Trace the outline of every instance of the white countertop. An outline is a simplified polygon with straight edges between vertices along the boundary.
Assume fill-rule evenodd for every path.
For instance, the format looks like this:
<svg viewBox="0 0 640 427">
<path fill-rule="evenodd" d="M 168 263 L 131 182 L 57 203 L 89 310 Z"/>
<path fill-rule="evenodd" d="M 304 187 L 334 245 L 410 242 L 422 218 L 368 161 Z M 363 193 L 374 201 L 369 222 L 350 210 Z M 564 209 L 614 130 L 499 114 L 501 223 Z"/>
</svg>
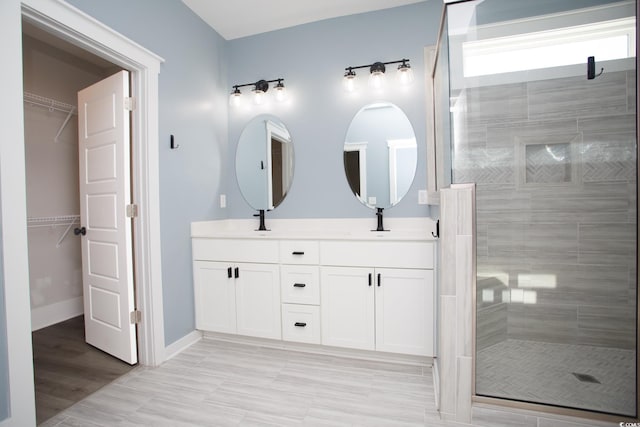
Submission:
<svg viewBox="0 0 640 427">
<path fill-rule="evenodd" d="M 387 240 L 420 241 L 437 240 L 431 235 L 436 229 L 435 221 L 429 218 L 384 218 L 384 228 L 390 231 L 379 232 L 374 231 L 377 225 L 376 218 L 301 219 L 271 219 L 267 218 L 265 222 L 269 231 L 257 231 L 259 224 L 258 219 L 252 220 L 238 219 L 191 222 L 191 238 L 269 239 L 314 240 Z"/>
</svg>

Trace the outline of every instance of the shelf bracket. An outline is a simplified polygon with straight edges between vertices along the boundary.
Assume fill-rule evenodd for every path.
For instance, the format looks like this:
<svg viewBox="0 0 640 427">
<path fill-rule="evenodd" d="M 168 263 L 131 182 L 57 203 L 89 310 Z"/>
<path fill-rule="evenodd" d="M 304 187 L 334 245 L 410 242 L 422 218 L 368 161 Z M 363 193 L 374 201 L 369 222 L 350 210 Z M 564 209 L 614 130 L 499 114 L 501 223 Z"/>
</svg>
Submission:
<svg viewBox="0 0 640 427">
<path fill-rule="evenodd" d="M 54 138 L 55 143 L 59 142 L 59 138 L 62 132 L 73 115 L 75 111 L 75 108 L 72 108 L 69 112 L 66 118 Z"/>
<path fill-rule="evenodd" d="M 76 222 L 76 220 L 72 220 L 68 225 L 68 226 L 64 232 L 58 240 L 56 244 L 56 248 L 58 248 L 61 246 L 62 242 L 68 234 L 70 231 L 72 227 Z"/>
</svg>

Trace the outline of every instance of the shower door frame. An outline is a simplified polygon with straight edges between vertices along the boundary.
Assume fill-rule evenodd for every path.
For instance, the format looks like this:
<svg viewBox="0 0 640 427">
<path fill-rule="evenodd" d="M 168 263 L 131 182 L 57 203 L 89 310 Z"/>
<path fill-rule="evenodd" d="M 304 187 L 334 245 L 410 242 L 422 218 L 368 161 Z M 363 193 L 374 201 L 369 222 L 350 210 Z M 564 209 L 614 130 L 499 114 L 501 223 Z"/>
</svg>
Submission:
<svg viewBox="0 0 640 427">
<path fill-rule="evenodd" d="M 640 377 L 638 373 L 640 369 L 640 357 L 638 357 L 638 344 L 640 340 L 640 318 L 637 313 L 640 305 L 640 292 L 636 292 L 636 418 L 586 410 L 555 406 L 539 403 L 532 403 L 501 398 L 482 396 L 476 395 L 476 334 L 477 298 L 476 245 L 473 245 L 473 273 L 471 302 L 472 306 L 472 353 L 471 404 L 483 404 L 519 410 L 525 410 L 564 416 L 580 417 L 596 421 L 615 422 L 640 422 Z M 434 181 L 429 189 L 437 193 L 442 187 L 438 180 L 442 166 L 442 146 L 436 133 L 437 124 L 433 116 L 427 118 L 428 134 L 430 138 L 428 150 L 433 154 L 428 165 L 435 171 L 428 176 Z M 475 0 L 443 0 L 443 11 L 441 17 L 431 70 L 431 83 L 430 94 L 435 93 L 435 84 L 436 68 L 440 55 L 440 49 L 445 28 L 445 21 L 450 5 L 469 2 Z M 640 140 L 638 136 L 640 127 L 640 111 L 636 106 L 636 205 L 638 205 L 640 170 L 637 166 L 640 159 Z M 638 242 L 638 206 L 636 206 L 636 290 L 639 286 L 637 267 L 640 263 L 640 246 Z M 640 0 L 636 0 L 636 46 L 640 46 Z M 636 99 L 640 98 L 640 81 L 638 75 L 640 63 L 636 47 Z M 433 107 L 435 112 L 435 98 L 432 94 Z M 475 226 L 473 231 L 477 233 Z"/>
</svg>

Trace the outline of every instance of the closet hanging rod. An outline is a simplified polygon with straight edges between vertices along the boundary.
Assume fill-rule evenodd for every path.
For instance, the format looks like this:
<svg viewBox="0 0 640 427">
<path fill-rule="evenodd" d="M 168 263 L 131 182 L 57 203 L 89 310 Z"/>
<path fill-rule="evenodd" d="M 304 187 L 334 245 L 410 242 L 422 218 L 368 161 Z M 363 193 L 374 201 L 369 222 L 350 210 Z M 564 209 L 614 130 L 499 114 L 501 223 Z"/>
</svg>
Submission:
<svg viewBox="0 0 640 427">
<path fill-rule="evenodd" d="M 44 107 L 49 109 L 63 112 L 71 114 L 77 114 L 77 110 L 76 106 L 66 103 L 49 98 L 38 95 L 24 91 L 23 96 L 24 102 Z"/>
</svg>

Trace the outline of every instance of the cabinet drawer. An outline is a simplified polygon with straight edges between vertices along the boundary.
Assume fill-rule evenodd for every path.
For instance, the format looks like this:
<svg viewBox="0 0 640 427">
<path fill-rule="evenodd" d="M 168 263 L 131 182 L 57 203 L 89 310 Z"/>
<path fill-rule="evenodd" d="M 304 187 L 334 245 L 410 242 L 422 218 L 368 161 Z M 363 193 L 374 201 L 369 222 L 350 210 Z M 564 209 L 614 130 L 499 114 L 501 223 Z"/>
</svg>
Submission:
<svg viewBox="0 0 640 427">
<path fill-rule="evenodd" d="M 434 250 L 432 242 L 410 242 L 390 241 L 386 242 L 370 241 L 322 241 L 320 245 L 320 256 L 322 265 L 334 266 L 375 267 L 434 269 Z"/>
<path fill-rule="evenodd" d="M 320 344 L 321 339 L 320 328 L 320 312 L 318 306 L 312 306 L 292 304 L 282 304 L 282 332 L 283 340 L 307 343 Z"/>
<path fill-rule="evenodd" d="M 306 266 L 288 265 L 290 266 L 281 265 L 281 294 L 283 303 L 307 304 L 318 305 L 320 302 L 319 277 L 319 267 L 315 266 Z"/>
<path fill-rule="evenodd" d="M 193 238 L 192 243 L 193 260 L 205 260 L 234 262 L 267 263 L 278 263 L 279 257 L 278 246 L 278 242 L 273 240 L 215 239 L 207 239 Z"/>
<path fill-rule="evenodd" d="M 319 264 L 319 246 L 317 241 L 299 240 L 284 240 L 280 242 L 280 262 L 284 264 Z"/>
</svg>

